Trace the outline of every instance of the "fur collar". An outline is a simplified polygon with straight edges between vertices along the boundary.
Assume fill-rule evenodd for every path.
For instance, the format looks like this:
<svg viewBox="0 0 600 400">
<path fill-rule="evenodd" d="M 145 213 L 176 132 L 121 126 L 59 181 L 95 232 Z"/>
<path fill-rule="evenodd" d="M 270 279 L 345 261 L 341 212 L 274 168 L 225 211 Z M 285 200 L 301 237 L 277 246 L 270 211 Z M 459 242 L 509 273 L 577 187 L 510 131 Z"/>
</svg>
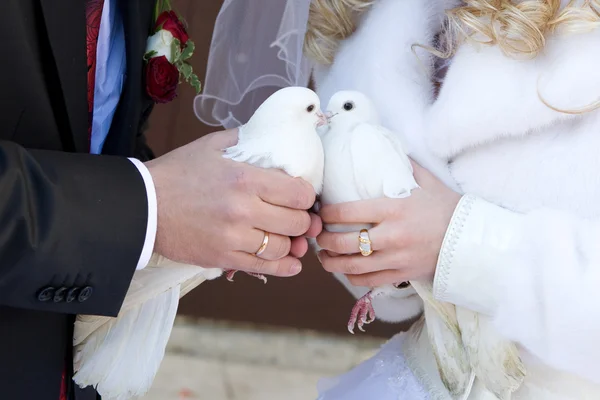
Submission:
<svg viewBox="0 0 600 400">
<path fill-rule="evenodd" d="M 518 60 L 506 57 L 497 47 L 464 44 L 458 51 L 448 71 L 437 100 L 426 113 L 427 139 L 430 148 L 436 155 L 448 159 L 453 157 L 467 149 L 508 137 L 518 137 L 542 131 L 546 127 L 582 116 L 556 111 L 547 106 L 544 101 L 556 108 L 566 110 L 581 109 L 600 100 L 600 75 L 597 71 L 600 67 L 600 30 L 590 33 L 555 36 L 549 38 L 544 52 L 534 59 Z"/>
<path fill-rule="evenodd" d="M 600 98 L 600 50 L 600 31 L 582 34 L 549 37 L 545 52 L 532 60 L 517 60 L 505 57 L 497 47 L 464 44 L 453 58 L 438 97 L 435 101 L 432 82 L 434 58 L 426 51 L 416 48 L 416 57 L 411 48 L 414 43 L 431 44 L 439 28 L 444 9 L 454 7 L 458 2 L 443 0 L 379 0 L 368 13 L 353 36 L 342 43 L 334 64 L 328 67 L 319 66 L 315 70 L 316 89 L 324 105 L 337 90 L 350 89 L 362 91 L 373 99 L 382 115 L 382 124 L 402 135 L 407 142 L 412 157 L 452 187 L 458 187 L 449 172 L 447 161 L 470 149 L 508 137 L 521 137 L 541 131 L 546 127 L 562 121 L 576 120 L 583 117 L 558 112 L 547 107 L 538 96 L 538 92 L 549 104 L 562 109 L 577 109 L 592 103 Z"/>
</svg>

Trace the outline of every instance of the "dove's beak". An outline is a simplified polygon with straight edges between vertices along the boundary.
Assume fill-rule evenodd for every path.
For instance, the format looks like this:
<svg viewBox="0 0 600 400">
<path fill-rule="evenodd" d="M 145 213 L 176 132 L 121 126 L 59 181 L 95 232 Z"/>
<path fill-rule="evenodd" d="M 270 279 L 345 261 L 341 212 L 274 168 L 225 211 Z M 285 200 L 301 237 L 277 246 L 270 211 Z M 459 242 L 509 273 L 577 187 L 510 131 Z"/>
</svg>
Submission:
<svg viewBox="0 0 600 400">
<path fill-rule="evenodd" d="M 318 120 L 317 127 L 320 127 L 328 124 L 328 118 L 320 111 L 316 113 Z"/>
</svg>

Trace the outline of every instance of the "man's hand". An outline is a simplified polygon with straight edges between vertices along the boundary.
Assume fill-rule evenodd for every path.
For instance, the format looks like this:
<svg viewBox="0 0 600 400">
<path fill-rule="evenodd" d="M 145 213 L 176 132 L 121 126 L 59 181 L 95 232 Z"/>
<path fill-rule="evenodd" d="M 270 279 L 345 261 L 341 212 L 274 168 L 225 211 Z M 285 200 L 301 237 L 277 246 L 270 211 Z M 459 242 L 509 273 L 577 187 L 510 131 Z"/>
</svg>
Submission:
<svg viewBox="0 0 600 400">
<path fill-rule="evenodd" d="M 302 263 L 297 259 L 307 251 L 305 235 L 316 236 L 320 231 L 320 221 L 306 212 L 315 202 L 315 194 L 311 185 L 302 179 L 290 177 L 282 171 L 259 168 L 225 159 L 222 150 L 237 143 L 237 130 L 212 133 L 146 164 L 153 178 L 156 189 L 158 204 L 158 227 L 154 251 L 172 260 L 207 267 L 230 269 L 280 276 L 293 276 L 300 272 Z M 264 232 L 270 232 L 270 239 L 266 250 L 258 257 L 254 255 L 263 242 Z"/>
</svg>

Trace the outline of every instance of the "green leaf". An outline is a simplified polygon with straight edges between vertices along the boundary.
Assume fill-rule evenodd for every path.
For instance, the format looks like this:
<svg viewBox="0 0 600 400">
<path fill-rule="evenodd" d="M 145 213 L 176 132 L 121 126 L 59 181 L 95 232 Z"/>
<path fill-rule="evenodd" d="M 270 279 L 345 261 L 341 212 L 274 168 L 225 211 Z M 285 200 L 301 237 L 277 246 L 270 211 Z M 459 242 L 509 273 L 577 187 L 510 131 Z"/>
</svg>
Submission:
<svg viewBox="0 0 600 400">
<path fill-rule="evenodd" d="M 155 21 L 159 18 L 158 17 L 160 14 L 161 0 L 156 0 L 154 14 L 154 19 Z"/>
<path fill-rule="evenodd" d="M 201 90 L 201 83 L 197 76 L 196 75 L 192 73 L 188 82 L 189 82 L 192 87 L 196 90 L 196 94 L 199 94 Z"/>
<path fill-rule="evenodd" d="M 181 62 L 178 67 L 181 74 L 184 76 L 185 80 L 189 82 L 190 78 L 193 73 L 193 69 L 191 65 Z"/>
<path fill-rule="evenodd" d="M 193 41 L 189 39 L 186 43 L 186 46 L 183 51 L 181 55 L 181 59 L 184 60 L 184 61 L 188 59 L 192 56 L 195 49 L 195 45 Z"/>
<path fill-rule="evenodd" d="M 160 14 L 161 14 L 165 11 L 170 11 L 172 8 L 170 2 L 170 0 L 156 0 L 155 13 L 155 20 L 157 20 Z"/>
<path fill-rule="evenodd" d="M 180 41 L 176 38 L 174 38 L 171 44 L 172 58 L 172 63 L 175 64 L 178 62 L 181 56 L 181 45 Z"/>
<path fill-rule="evenodd" d="M 157 53 L 157 52 L 153 50 L 146 53 L 145 54 L 143 58 L 145 61 L 149 61 L 150 59 L 150 58 L 154 57 Z"/>
</svg>

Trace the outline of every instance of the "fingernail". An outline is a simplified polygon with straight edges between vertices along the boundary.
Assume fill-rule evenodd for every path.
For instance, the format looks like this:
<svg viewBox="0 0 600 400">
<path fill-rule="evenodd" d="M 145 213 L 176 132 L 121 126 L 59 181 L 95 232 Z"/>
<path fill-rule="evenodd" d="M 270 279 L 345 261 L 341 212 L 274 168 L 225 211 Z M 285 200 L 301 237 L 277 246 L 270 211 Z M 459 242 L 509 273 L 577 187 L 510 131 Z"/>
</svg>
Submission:
<svg viewBox="0 0 600 400">
<path fill-rule="evenodd" d="M 290 272 L 292 275 L 296 275 L 301 272 L 302 267 L 300 262 L 293 264 L 290 268 Z"/>
</svg>

